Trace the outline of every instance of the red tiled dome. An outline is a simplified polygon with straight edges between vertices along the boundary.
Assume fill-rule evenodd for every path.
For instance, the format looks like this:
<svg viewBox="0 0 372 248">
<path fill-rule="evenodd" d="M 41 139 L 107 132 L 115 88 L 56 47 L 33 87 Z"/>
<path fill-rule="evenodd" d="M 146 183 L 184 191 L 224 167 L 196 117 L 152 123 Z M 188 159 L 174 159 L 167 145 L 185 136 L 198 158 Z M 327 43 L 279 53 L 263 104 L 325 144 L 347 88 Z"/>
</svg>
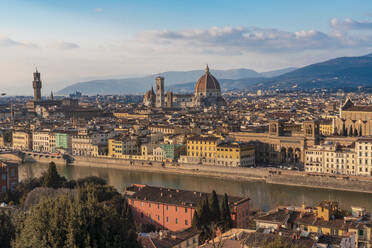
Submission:
<svg viewBox="0 0 372 248">
<path fill-rule="evenodd" d="M 195 94 L 202 92 L 204 93 L 210 91 L 220 91 L 220 85 L 216 78 L 209 72 L 209 68 L 207 64 L 207 66 L 204 75 L 199 78 L 196 84 L 195 89 Z"/>
</svg>

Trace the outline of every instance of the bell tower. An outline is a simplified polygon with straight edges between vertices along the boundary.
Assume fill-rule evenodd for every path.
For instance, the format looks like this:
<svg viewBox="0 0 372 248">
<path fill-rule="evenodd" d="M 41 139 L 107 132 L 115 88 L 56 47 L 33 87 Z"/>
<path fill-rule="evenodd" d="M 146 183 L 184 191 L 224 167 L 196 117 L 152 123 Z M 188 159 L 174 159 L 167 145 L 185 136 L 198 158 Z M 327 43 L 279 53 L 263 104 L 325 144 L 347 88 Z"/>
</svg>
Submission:
<svg viewBox="0 0 372 248">
<path fill-rule="evenodd" d="M 36 71 L 33 74 L 33 78 L 34 78 L 33 82 L 34 96 L 34 101 L 38 101 L 41 100 L 41 93 L 42 83 L 40 78 L 40 74 L 36 67 Z"/>
<path fill-rule="evenodd" d="M 164 107 L 164 77 L 158 76 L 156 79 L 156 106 L 157 108 L 161 108 Z"/>
</svg>

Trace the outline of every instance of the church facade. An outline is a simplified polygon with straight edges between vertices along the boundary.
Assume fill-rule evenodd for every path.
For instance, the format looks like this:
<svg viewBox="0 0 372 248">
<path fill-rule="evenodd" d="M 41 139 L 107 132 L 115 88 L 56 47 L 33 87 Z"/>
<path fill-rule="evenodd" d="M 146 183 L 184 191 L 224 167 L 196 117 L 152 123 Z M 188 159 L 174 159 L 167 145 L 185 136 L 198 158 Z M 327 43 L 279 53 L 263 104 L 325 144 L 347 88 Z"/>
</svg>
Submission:
<svg viewBox="0 0 372 248">
<path fill-rule="evenodd" d="M 156 78 L 156 92 L 154 92 L 153 88 L 145 93 L 143 103 L 146 107 L 167 108 L 186 108 L 201 107 L 222 106 L 227 105 L 221 94 L 221 90 L 220 85 L 217 79 L 210 73 L 208 65 L 207 65 L 204 73 L 196 82 L 194 94 L 175 94 L 171 92 L 164 93 L 164 78 L 160 76 Z"/>
<path fill-rule="evenodd" d="M 335 132 L 340 135 L 349 136 L 372 136 L 372 105 L 355 105 L 349 97 L 345 102 L 340 108 L 340 112 L 339 116 L 336 121 L 335 126 Z"/>
</svg>

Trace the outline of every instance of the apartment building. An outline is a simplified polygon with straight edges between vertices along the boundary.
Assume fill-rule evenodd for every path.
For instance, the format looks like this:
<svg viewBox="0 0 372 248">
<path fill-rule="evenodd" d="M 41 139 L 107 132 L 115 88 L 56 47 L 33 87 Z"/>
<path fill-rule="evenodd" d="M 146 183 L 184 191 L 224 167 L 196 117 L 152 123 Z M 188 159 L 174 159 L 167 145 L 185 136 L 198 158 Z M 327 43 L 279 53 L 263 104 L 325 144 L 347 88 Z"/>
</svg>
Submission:
<svg viewBox="0 0 372 248">
<path fill-rule="evenodd" d="M 305 171 L 310 172 L 315 172 L 337 174 L 353 175 L 357 175 L 356 162 L 356 153 L 354 147 L 337 145 L 338 144 L 325 144 L 317 146 L 308 148 L 305 152 L 305 164 L 304 162 Z"/>
<path fill-rule="evenodd" d="M 52 147 L 56 148 L 55 147 L 55 137 L 52 140 L 52 135 L 53 136 L 55 135 L 49 131 L 34 131 L 32 134 L 32 150 L 35 152 L 52 152 Z M 53 140 L 54 140 L 54 142 L 52 141 Z"/>
<path fill-rule="evenodd" d="M 372 138 L 359 138 L 355 143 L 355 148 L 357 156 L 356 163 L 356 170 L 358 175 L 372 176 Z"/>
<path fill-rule="evenodd" d="M 126 188 L 125 194 L 129 204 L 131 206 L 134 219 L 138 223 L 147 224 L 151 224 L 158 229 L 166 229 L 172 231 L 180 231 L 191 227 L 193 215 L 200 202 L 208 196 L 210 198 L 210 194 L 176 189 L 156 187 L 145 185 L 134 184 Z M 234 227 L 241 228 L 247 227 L 248 223 L 248 217 L 250 209 L 249 198 L 237 197 L 229 196 L 229 204 Z M 219 201 L 222 202 L 222 195 L 218 195 Z"/>
<path fill-rule="evenodd" d="M 18 164 L 6 162 L 1 162 L 0 160 L 0 193 L 4 193 L 8 191 L 14 191 L 14 190 L 18 183 Z"/>
<path fill-rule="evenodd" d="M 32 134 L 26 131 L 13 131 L 12 136 L 12 148 L 15 150 L 31 150 L 32 148 Z"/>
</svg>

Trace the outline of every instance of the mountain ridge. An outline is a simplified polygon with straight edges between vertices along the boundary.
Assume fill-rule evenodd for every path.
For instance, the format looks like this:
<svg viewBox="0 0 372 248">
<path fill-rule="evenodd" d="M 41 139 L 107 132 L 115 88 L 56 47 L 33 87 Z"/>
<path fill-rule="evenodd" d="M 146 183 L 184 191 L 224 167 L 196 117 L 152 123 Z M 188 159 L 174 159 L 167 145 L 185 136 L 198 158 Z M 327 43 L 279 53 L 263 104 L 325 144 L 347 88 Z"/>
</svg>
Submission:
<svg viewBox="0 0 372 248">
<path fill-rule="evenodd" d="M 56 92 L 56 94 L 63 95 L 67 95 L 76 91 L 83 92 L 81 93 L 91 95 L 100 94 L 134 94 L 143 93 L 154 85 L 156 76 L 160 75 L 165 77 L 165 87 L 171 89 L 176 85 L 180 85 L 192 82 L 195 84 L 196 80 L 204 73 L 204 70 L 192 70 L 190 71 L 170 71 L 143 77 L 137 77 L 117 79 L 100 79 L 74 83 Z M 261 73 L 255 71 L 250 69 L 243 68 L 223 70 L 211 70 L 211 73 L 219 80 L 227 79 L 230 80 L 245 78 L 263 77 L 265 75 L 275 75 L 294 70 L 294 67 L 287 68 Z"/>
</svg>

